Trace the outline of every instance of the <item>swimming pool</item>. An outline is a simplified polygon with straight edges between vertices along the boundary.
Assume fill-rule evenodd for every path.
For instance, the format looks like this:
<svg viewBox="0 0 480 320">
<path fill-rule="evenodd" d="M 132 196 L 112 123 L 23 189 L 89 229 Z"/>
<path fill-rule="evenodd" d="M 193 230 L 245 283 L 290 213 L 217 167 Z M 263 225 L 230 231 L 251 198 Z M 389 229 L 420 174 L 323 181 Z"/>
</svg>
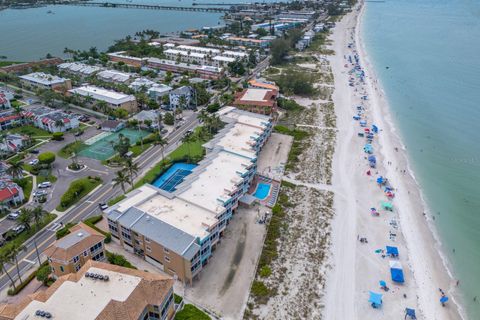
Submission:
<svg viewBox="0 0 480 320">
<path fill-rule="evenodd" d="M 189 175 L 192 171 L 197 165 L 196 164 L 180 163 L 174 163 L 169 169 L 156 179 L 153 181 L 152 185 L 168 192 L 172 192 L 176 190 L 176 186 L 183 182 L 184 178 Z"/>
<path fill-rule="evenodd" d="M 260 200 L 263 200 L 267 198 L 270 192 L 271 185 L 270 184 L 262 183 L 258 183 L 257 187 L 253 196 Z"/>
</svg>

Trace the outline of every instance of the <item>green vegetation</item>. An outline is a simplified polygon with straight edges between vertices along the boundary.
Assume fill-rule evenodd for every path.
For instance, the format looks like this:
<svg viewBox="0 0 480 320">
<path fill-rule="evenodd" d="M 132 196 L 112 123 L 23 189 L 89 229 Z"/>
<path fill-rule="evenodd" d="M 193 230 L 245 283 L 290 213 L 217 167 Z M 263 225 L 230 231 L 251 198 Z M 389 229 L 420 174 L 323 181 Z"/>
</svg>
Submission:
<svg viewBox="0 0 480 320">
<path fill-rule="evenodd" d="M 283 109 L 287 111 L 301 111 L 305 108 L 303 106 L 299 105 L 296 101 L 292 99 L 288 99 L 283 97 L 277 99 L 278 106 Z"/>
<path fill-rule="evenodd" d="M 109 232 L 105 232 L 105 231 L 97 227 L 96 224 L 102 220 L 104 216 L 100 215 L 96 215 L 98 216 L 93 216 L 86 219 L 83 222 L 90 227 L 98 232 L 102 234 L 106 237 L 105 239 L 105 243 L 110 243 L 111 241 L 111 235 Z"/>
<path fill-rule="evenodd" d="M 60 203 L 57 207 L 56 210 L 63 212 L 71 206 L 76 203 L 96 187 L 102 183 L 101 177 L 90 177 L 90 176 L 75 180 L 71 183 L 67 191 L 62 195 Z"/>
<path fill-rule="evenodd" d="M 21 187 L 22 187 L 24 193 L 25 201 L 29 201 L 28 200 L 30 197 L 33 187 L 33 178 L 32 176 L 28 176 L 20 179 L 15 179 L 14 182 L 15 182 Z"/>
<path fill-rule="evenodd" d="M 23 62 L 7 61 L 0 61 L 0 67 L 2 67 L 9 66 L 15 64 L 19 64 Z"/>
<path fill-rule="evenodd" d="M 304 149 L 301 142 L 305 139 L 310 136 L 309 132 L 297 129 L 289 129 L 287 126 L 278 125 L 274 127 L 276 132 L 292 136 L 293 138 L 293 143 L 289 153 L 287 162 L 286 169 L 290 169 L 300 160 L 298 158 Z"/>
<path fill-rule="evenodd" d="M 47 166 L 51 166 L 51 164 L 55 161 L 56 157 L 54 153 L 52 152 L 47 151 L 38 155 L 39 164 L 45 165 Z"/>
<path fill-rule="evenodd" d="M 255 299 L 258 303 L 266 303 L 271 293 L 270 291 L 264 283 L 260 281 L 255 280 L 252 284 L 251 291 L 251 293 Z"/>
<path fill-rule="evenodd" d="M 37 270 L 35 273 L 35 275 L 38 281 L 42 282 L 45 285 L 47 285 L 47 282 L 50 278 L 50 274 L 52 273 L 51 268 L 48 263 L 47 261 L 41 265 Z"/>
<path fill-rule="evenodd" d="M 57 240 L 62 238 L 70 233 L 70 228 L 76 224 L 69 222 L 62 228 L 56 231 L 56 238 Z"/>
<path fill-rule="evenodd" d="M 41 137 L 50 137 L 53 135 L 47 131 L 30 125 L 25 125 L 27 126 L 16 127 L 18 128 L 14 128 L 7 130 L 11 133 L 18 133 L 31 136 L 32 138 Z"/>
<path fill-rule="evenodd" d="M 211 318 L 204 312 L 193 305 L 189 304 L 186 304 L 181 311 L 177 312 L 175 316 L 174 320 L 210 320 Z"/>
<path fill-rule="evenodd" d="M 128 261 L 123 255 L 117 254 L 107 251 L 106 252 L 106 256 L 109 263 L 111 264 L 120 266 L 133 269 L 138 269 Z"/>
<path fill-rule="evenodd" d="M 264 265 L 259 271 L 259 275 L 264 278 L 270 276 L 272 271 L 270 267 L 266 265 Z"/>
<path fill-rule="evenodd" d="M 30 274 L 30 275 L 14 288 L 12 288 L 8 289 L 7 294 L 7 295 L 12 296 L 14 296 L 21 292 L 36 276 L 37 271 L 36 273 L 36 271 Z"/>
<path fill-rule="evenodd" d="M 108 205 L 111 206 L 117 203 L 126 198 L 127 197 L 123 194 L 118 196 L 114 198 L 113 198 L 108 201 Z"/>
<path fill-rule="evenodd" d="M 63 140 L 64 134 L 63 132 L 54 132 L 52 135 L 52 139 L 56 141 L 60 141 Z"/>
<path fill-rule="evenodd" d="M 51 174 L 51 170 L 50 172 L 49 170 L 47 174 L 42 174 L 44 173 L 42 172 L 46 170 L 43 170 L 37 175 L 37 184 L 39 184 L 43 182 L 48 182 L 46 181 L 53 183 L 57 181 L 57 177 Z"/>
<path fill-rule="evenodd" d="M 316 79 L 314 75 L 310 73 L 294 70 L 288 70 L 283 72 L 279 75 L 271 78 L 275 81 L 280 88 L 280 91 L 287 95 L 292 95 L 292 94 L 304 96 L 313 96 L 319 92 L 313 87 Z"/>
<path fill-rule="evenodd" d="M 82 141 L 76 141 L 71 143 L 70 143 L 61 148 L 59 152 L 57 153 L 60 157 L 64 158 L 68 158 L 72 156 L 74 153 L 77 154 L 86 146 Z"/>
<path fill-rule="evenodd" d="M 180 296 L 174 293 L 174 302 L 175 304 L 179 304 L 183 301 L 183 297 Z"/>
</svg>

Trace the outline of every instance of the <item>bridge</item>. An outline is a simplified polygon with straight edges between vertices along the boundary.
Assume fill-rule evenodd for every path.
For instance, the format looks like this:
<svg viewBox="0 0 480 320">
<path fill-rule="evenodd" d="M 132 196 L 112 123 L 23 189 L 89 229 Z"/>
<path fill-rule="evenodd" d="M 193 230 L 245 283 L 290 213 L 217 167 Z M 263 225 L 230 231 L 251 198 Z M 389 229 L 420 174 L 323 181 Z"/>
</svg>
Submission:
<svg viewBox="0 0 480 320">
<path fill-rule="evenodd" d="M 174 6 L 152 5 L 144 4 L 122 3 L 98 2 L 65 2 L 63 3 L 54 3 L 52 4 L 78 6 L 91 7 L 116 8 L 136 9 L 157 10 L 185 11 L 203 12 L 218 13 L 228 13 L 234 11 L 233 9 L 229 8 L 207 7 L 191 6 L 193 7 L 178 6 Z"/>
</svg>

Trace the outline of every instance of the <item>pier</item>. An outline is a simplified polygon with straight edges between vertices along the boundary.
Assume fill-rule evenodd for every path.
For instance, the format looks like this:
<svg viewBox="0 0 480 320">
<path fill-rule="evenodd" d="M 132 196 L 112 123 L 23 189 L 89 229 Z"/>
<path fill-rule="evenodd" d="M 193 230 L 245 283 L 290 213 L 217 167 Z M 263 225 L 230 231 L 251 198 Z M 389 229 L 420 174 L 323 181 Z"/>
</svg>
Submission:
<svg viewBox="0 0 480 320">
<path fill-rule="evenodd" d="M 116 8 L 136 9 L 155 10 L 187 11 L 200 12 L 223 13 L 227 13 L 235 11 L 230 8 L 205 7 L 193 6 L 189 7 L 181 6 L 174 6 L 152 5 L 143 4 L 123 3 L 95 2 L 69 2 L 67 3 L 54 3 L 52 4 L 61 5 L 79 6 L 90 7 Z"/>
</svg>

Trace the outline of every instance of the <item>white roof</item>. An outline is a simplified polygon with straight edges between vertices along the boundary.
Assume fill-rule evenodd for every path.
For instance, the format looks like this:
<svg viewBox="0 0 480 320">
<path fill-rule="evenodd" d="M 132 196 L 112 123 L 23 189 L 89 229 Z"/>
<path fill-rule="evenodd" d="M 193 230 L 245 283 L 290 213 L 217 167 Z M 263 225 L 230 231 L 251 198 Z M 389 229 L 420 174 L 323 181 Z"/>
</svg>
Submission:
<svg viewBox="0 0 480 320">
<path fill-rule="evenodd" d="M 241 58 L 249 56 L 248 55 L 248 54 L 244 52 L 234 51 L 224 51 L 223 50 L 222 55 L 227 56 L 232 56 Z"/>
<path fill-rule="evenodd" d="M 194 52 L 190 52 L 181 50 L 172 49 L 168 49 L 163 52 L 166 54 L 178 55 L 194 57 L 204 59 L 206 55 L 201 53 Z"/>
<path fill-rule="evenodd" d="M 231 106 L 228 106 L 223 108 L 217 112 L 220 116 L 224 116 L 229 118 L 234 119 L 239 123 L 240 123 L 264 129 L 271 120 L 269 116 L 257 114 L 255 113 L 245 112 Z"/>
<path fill-rule="evenodd" d="M 158 84 L 153 81 L 152 81 L 147 78 L 137 78 L 128 86 L 131 88 L 136 88 L 144 86 L 147 88 L 157 85 Z"/>
<path fill-rule="evenodd" d="M 152 92 L 163 93 L 171 91 L 173 88 L 167 85 L 163 84 L 155 84 L 155 85 L 151 87 L 148 91 L 149 93 Z"/>
<path fill-rule="evenodd" d="M 208 54 L 206 53 L 215 54 L 219 54 L 221 50 L 213 48 L 200 47 L 185 45 L 180 45 L 176 48 L 180 50 L 181 50 L 197 52 L 203 53 Z"/>
<path fill-rule="evenodd" d="M 91 96 L 93 99 L 100 100 L 113 104 L 120 104 L 131 101 L 135 101 L 135 97 L 132 95 L 127 95 L 122 93 L 106 90 L 106 89 L 93 86 L 85 86 L 69 90 L 70 93 L 74 94 L 78 94 L 82 96 Z"/>
<path fill-rule="evenodd" d="M 187 180 L 176 188 L 180 190 L 178 197 L 199 205 L 217 214 L 222 213 L 225 209 L 222 202 L 230 199 L 232 194 L 238 189 L 236 185 L 244 181 L 239 175 L 247 172 L 247 168 L 253 163 L 248 159 L 229 152 L 222 151 L 217 153 L 204 168 L 197 167 L 192 174 L 194 177 L 187 176 Z M 184 189 L 180 189 L 184 184 L 189 186 Z"/>
<path fill-rule="evenodd" d="M 122 72 L 121 72 L 114 70 L 105 70 L 98 73 L 97 76 L 98 77 L 105 79 L 110 80 L 117 82 L 126 82 L 134 75 Z"/>
<path fill-rule="evenodd" d="M 233 62 L 237 60 L 234 58 L 223 56 L 216 56 L 211 59 L 217 61 L 230 62 L 228 63 Z"/>
<path fill-rule="evenodd" d="M 59 84 L 64 83 L 67 79 L 53 75 L 44 73 L 42 72 L 34 72 L 36 73 L 32 73 L 25 75 L 19 77 L 19 78 L 30 81 L 36 83 L 47 85 Z"/>
<path fill-rule="evenodd" d="M 398 261 L 390 260 L 389 262 L 390 268 L 395 269 L 401 269 L 401 270 L 403 269 L 401 263 Z"/>
<path fill-rule="evenodd" d="M 85 320 L 95 320 L 105 308 L 111 300 L 122 302 L 126 301 L 138 285 L 142 279 L 139 277 L 94 267 L 90 267 L 88 272 L 109 276 L 109 281 L 94 280 L 83 276 L 78 282 L 66 281 L 44 302 L 36 300 L 31 301 L 15 318 L 19 320 L 32 319 L 36 319 L 35 312 L 39 310 L 51 313 L 54 319 Z"/>
<path fill-rule="evenodd" d="M 242 101 L 265 101 L 264 99 L 267 93 L 272 90 L 262 89 L 252 88 L 248 88 L 245 93 L 241 98 Z"/>
<path fill-rule="evenodd" d="M 80 73 L 86 75 L 90 75 L 98 71 L 102 70 L 102 68 L 97 66 L 93 66 L 82 63 L 74 62 L 70 62 L 72 63 L 66 62 L 68 63 L 64 63 L 57 66 L 59 69 L 66 70 L 71 71 L 69 72 Z"/>
<path fill-rule="evenodd" d="M 221 147 L 225 150 L 247 157 L 251 159 L 256 158 L 256 151 L 252 148 L 255 143 L 255 139 L 261 137 L 259 136 L 263 133 L 261 129 L 240 123 L 236 123 L 227 133 L 216 142 L 216 145 Z"/>
<path fill-rule="evenodd" d="M 153 58 L 149 58 L 148 61 L 149 63 L 166 64 L 164 65 L 176 66 L 180 68 L 188 69 L 193 70 L 205 70 L 207 71 L 220 73 L 222 70 L 222 68 L 214 67 L 215 66 L 197 65 L 189 64 L 180 62 L 180 63 L 175 62 L 177 61 L 172 60 Z"/>
<path fill-rule="evenodd" d="M 122 52 L 109 53 L 108 56 L 113 57 L 125 58 L 131 60 L 140 61 L 144 61 L 147 59 L 145 58 L 140 58 L 126 55 L 125 53 L 127 52 L 123 51 L 120 51 Z"/>
</svg>

